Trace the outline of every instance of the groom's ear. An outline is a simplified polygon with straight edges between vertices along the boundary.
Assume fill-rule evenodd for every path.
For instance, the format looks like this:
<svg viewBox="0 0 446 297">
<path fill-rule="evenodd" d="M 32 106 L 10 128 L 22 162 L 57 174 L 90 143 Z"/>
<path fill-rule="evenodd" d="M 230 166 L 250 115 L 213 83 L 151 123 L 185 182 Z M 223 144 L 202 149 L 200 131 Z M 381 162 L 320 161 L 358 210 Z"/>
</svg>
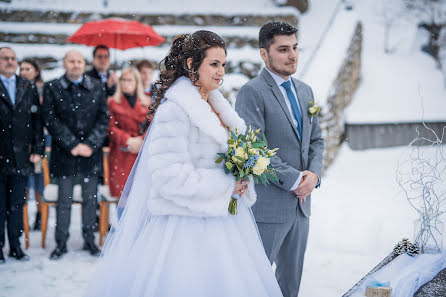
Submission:
<svg viewBox="0 0 446 297">
<path fill-rule="evenodd" d="M 264 48 L 260 48 L 260 55 L 262 59 L 265 63 L 266 64 L 268 57 L 268 53 L 266 49 Z"/>
</svg>

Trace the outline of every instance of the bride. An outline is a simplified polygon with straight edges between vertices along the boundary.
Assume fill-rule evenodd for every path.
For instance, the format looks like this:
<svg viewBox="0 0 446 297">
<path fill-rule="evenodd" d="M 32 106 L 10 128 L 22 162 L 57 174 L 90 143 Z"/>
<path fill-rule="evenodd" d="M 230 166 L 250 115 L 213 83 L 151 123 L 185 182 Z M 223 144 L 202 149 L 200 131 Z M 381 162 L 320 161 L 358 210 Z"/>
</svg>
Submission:
<svg viewBox="0 0 446 297">
<path fill-rule="evenodd" d="M 232 175 L 225 174 L 221 164 L 215 164 L 217 154 L 227 150 L 228 132 L 237 130 L 241 133 L 245 133 L 246 125 L 218 90 L 225 72 L 226 50 L 223 39 L 211 31 L 198 31 L 192 34 L 181 35 L 174 40 L 169 53 L 163 61 L 164 65 L 157 83 L 157 95 L 150 112 L 157 112 L 122 194 L 118 208 L 119 220 L 108 236 L 102 257 L 84 296 L 89 297 L 108 296 L 151 297 L 230 297 L 269 297 L 282 296 L 269 261 L 265 254 L 250 207 L 257 200 L 252 180 L 237 182 Z M 232 193 L 241 195 L 237 215 L 228 215 L 228 207 Z"/>
</svg>

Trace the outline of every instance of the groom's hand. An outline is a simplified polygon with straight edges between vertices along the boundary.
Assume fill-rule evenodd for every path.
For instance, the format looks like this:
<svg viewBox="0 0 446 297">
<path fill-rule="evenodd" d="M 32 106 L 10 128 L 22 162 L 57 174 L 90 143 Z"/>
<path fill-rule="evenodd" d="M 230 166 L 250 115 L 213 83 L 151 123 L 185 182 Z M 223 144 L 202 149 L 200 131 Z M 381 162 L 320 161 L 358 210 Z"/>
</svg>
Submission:
<svg viewBox="0 0 446 297">
<path fill-rule="evenodd" d="M 318 181 L 318 175 L 311 171 L 306 170 L 302 172 L 302 179 L 297 189 L 292 192 L 299 198 L 300 203 L 306 202 L 306 197 L 310 195 L 314 189 Z"/>
</svg>

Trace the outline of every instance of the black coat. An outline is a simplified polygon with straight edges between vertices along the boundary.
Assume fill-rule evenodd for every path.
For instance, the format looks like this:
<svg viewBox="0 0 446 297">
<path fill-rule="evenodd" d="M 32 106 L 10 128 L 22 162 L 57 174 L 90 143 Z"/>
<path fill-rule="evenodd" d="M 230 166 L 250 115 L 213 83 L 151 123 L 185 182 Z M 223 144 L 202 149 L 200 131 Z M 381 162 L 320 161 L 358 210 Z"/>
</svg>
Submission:
<svg viewBox="0 0 446 297">
<path fill-rule="evenodd" d="M 106 93 L 107 97 L 113 96 L 116 90 L 116 85 L 109 88 L 107 85 L 107 83 L 102 83 L 98 72 L 93 66 L 93 69 L 85 73 L 86 74 L 100 81 L 104 88 Z M 107 77 L 108 78 L 110 74 L 110 70 L 106 73 L 108 74 Z"/>
<path fill-rule="evenodd" d="M 16 174 L 27 175 L 32 174 L 34 170 L 34 166 L 29 160 L 31 154 L 43 154 L 44 145 L 41 112 L 37 87 L 30 81 L 16 76 L 16 98 L 14 107 L 12 104 L 7 91 L 0 79 L 0 174 Z"/>
<path fill-rule="evenodd" d="M 78 174 L 89 175 L 102 174 L 102 146 L 107 133 L 109 118 L 105 94 L 100 82 L 84 74 L 83 79 L 79 85 L 75 85 L 65 76 L 55 80 L 45 83 L 43 94 L 43 115 L 46 126 L 52 138 L 52 146 L 50 170 L 51 175 L 56 177 L 67 176 L 73 176 Z M 73 156 L 70 151 L 80 143 L 84 143 L 94 150 L 91 157 Z"/>
</svg>

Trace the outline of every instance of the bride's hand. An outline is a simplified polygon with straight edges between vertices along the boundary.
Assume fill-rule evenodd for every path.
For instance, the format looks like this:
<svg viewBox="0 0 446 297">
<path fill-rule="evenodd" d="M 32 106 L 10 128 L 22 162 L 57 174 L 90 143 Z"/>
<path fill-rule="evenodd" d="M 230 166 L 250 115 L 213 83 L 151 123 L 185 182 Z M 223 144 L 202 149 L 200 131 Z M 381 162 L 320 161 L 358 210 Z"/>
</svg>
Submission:
<svg viewBox="0 0 446 297">
<path fill-rule="evenodd" d="M 240 194 L 238 195 L 243 196 L 247 190 L 248 188 L 249 180 L 242 179 L 238 181 L 237 181 L 234 189 L 233 194 Z"/>
</svg>

